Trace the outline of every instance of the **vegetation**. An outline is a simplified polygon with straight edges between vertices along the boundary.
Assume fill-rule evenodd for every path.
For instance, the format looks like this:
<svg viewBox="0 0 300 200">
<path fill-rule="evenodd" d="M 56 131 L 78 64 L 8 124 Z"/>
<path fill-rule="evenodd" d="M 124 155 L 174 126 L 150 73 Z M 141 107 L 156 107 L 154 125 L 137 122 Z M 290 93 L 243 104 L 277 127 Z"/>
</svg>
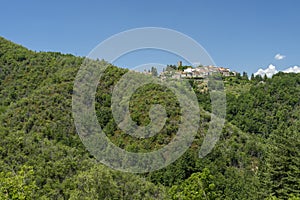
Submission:
<svg viewBox="0 0 300 200">
<path fill-rule="evenodd" d="M 210 95 L 205 83 L 198 80 L 189 80 L 198 98 L 201 111 L 199 130 L 191 147 L 176 161 L 163 169 L 143 174 L 133 174 L 116 171 L 98 163 L 94 157 L 86 150 L 76 132 L 72 115 L 72 99 L 74 79 L 84 58 L 50 52 L 34 52 L 1 38 L 0 39 L 0 199 L 294 199 L 300 199 L 300 101 L 300 74 L 289 74 L 279 73 L 270 79 L 253 77 L 249 80 L 247 74 L 224 78 L 227 100 L 227 116 L 221 137 L 212 152 L 202 159 L 198 157 L 199 150 L 207 131 L 210 120 Z M 165 107 L 167 116 L 166 124 L 157 136 L 144 139 L 138 139 L 123 133 L 116 125 L 111 112 L 111 100 L 113 87 L 128 70 L 110 65 L 100 79 L 96 95 L 96 113 L 100 124 L 111 141 L 121 148 L 134 152 L 146 152 L 161 148 L 172 140 L 178 129 L 181 114 L 178 101 L 170 89 L 154 84 L 148 84 L 138 89 L 130 99 L 130 111 L 132 119 L 139 125 L 148 125 L 151 120 L 148 114 L 152 104 L 159 104 Z M 94 61 L 99 64 L 105 61 Z"/>
</svg>

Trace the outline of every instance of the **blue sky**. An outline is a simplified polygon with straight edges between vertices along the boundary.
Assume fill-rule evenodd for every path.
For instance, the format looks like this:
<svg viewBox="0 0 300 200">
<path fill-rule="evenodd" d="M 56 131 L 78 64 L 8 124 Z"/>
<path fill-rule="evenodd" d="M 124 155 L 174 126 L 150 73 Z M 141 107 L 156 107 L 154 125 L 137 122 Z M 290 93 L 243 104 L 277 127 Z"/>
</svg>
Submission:
<svg viewBox="0 0 300 200">
<path fill-rule="evenodd" d="M 217 65 L 228 67 L 236 71 L 254 73 L 260 68 L 265 68 L 270 64 L 275 65 L 279 71 L 295 65 L 300 65 L 299 57 L 300 53 L 300 1 L 296 0 L 281 1 L 277 0 L 207 0 L 183 1 L 175 0 L 169 1 L 157 0 L 145 1 L 137 0 L 85 1 L 81 0 L 75 1 L 60 1 L 56 0 L 48 1 L 29 0 L 25 1 L 7 0 L 2 0 L 0 16 L 0 35 L 10 40 L 37 51 L 57 51 L 81 56 L 85 56 L 97 45 L 102 41 L 115 34 L 129 29 L 143 27 L 162 27 L 176 30 L 193 38 L 207 50 Z M 134 66 L 149 61 L 156 56 L 151 53 L 145 61 L 145 55 L 140 54 L 119 60 L 118 65 Z M 156 63 L 176 64 L 177 60 L 171 56 L 163 55 L 160 60 L 152 60 Z M 273 57 L 277 54 L 285 55 L 285 59 L 277 60 Z"/>
</svg>

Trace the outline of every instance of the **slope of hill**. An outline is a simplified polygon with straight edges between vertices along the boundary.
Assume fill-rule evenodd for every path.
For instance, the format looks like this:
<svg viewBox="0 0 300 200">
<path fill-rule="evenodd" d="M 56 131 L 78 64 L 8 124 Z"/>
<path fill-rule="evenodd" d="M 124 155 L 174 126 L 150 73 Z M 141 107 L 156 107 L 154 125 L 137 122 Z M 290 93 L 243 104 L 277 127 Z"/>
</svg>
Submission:
<svg viewBox="0 0 300 200">
<path fill-rule="evenodd" d="M 247 81 L 248 90 L 239 90 L 240 82 L 230 82 L 227 86 L 228 116 L 221 138 L 212 152 L 203 159 L 197 157 L 211 117 L 203 112 L 201 116 L 201 125 L 195 140 L 189 150 L 179 159 L 164 169 L 144 174 L 129 174 L 112 170 L 98 163 L 82 144 L 75 130 L 71 105 L 74 79 L 84 58 L 50 52 L 34 52 L 1 38 L 0 39 L 0 199 L 149 199 L 229 199 L 296 198 L 299 194 L 299 111 L 294 108 L 299 108 L 299 75 L 289 74 L 279 74 L 263 83 Z M 100 80 L 96 97 L 96 107 L 98 120 L 110 139 L 117 145 L 129 151 L 138 152 L 160 148 L 168 143 L 176 133 L 179 113 L 177 100 L 165 89 L 151 84 L 139 89 L 132 98 L 131 109 L 132 118 L 139 124 L 149 124 L 148 110 L 150 104 L 159 103 L 166 105 L 169 123 L 160 134 L 149 139 L 139 140 L 124 134 L 117 128 L 111 113 L 111 90 L 120 78 L 127 70 L 110 66 Z M 201 99 L 209 99 L 207 94 L 196 92 L 201 106 Z M 264 98 L 267 92 L 269 98 Z"/>
</svg>

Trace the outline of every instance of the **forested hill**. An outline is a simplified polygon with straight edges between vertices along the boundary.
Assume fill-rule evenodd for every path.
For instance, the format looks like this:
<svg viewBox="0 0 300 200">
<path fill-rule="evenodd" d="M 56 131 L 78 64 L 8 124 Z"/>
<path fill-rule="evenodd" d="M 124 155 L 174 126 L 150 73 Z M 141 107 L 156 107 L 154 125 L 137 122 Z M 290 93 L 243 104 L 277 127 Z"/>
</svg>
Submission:
<svg viewBox="0 0 300 200">
<path fill-rule="evenodd" d="M 210 116 L 203 112 L 201 116 L 201 124 L 194 142 L 184 155 L 166 168 L 146 174 L 132 174 L 115 171 L 97 162 L 82 144 L 75 130 L 71 107 L 74 81 L 78 70 L 84 58 L 50 52 L 34 52 L 0 37 L 0 199 L 300 199 L 300 113 L 299 109 L 300 83 L 300 75 L 279 73 L 271 79 L 256 78 L 252 80 L 240 76 L 224 78 L 227 97 L 227 119 L 220 139 L 211 154 L 201 159 L 197 156 L 208 127 Z M 177 101 L 173 94 L 164 88 L 149 84 L 137 90 L 133 96 L 130 106 L 132 119 L 142 126 L 150 122 L 148 114 L 151 104 L 158 103 L 165 106 L 168 117 L 167 124 L 157 136 L 139 140 L 122 133 L 115 124 L 111 111 L 111 92 L 113 87 L 127 70 L 110 65 L 100 80 L 96 96 L 96 108 L 98 120 L 110 139 L 117 145 L 131 152 L 144 152 L 160 148 L 170 142 L 178 128 L 180 112 Z M 201 83 L 190 81 L 198 98 L 200 107 L 209 111 L 209 93 L 203 92 Z"/>
</svg>

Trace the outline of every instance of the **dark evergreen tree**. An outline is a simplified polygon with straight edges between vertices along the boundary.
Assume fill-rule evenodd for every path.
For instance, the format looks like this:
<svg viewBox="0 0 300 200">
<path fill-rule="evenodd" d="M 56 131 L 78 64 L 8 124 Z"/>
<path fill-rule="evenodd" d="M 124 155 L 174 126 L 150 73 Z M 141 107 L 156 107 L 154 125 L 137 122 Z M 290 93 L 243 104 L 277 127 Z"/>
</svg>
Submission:
<svg viewBox="0 0 300 200">
<path fill-rule="evenodd" d="M 151 72 L 152 76 L 158 76 L 157 68 L 155 67 L 151 67 Z"/>
</svg>

